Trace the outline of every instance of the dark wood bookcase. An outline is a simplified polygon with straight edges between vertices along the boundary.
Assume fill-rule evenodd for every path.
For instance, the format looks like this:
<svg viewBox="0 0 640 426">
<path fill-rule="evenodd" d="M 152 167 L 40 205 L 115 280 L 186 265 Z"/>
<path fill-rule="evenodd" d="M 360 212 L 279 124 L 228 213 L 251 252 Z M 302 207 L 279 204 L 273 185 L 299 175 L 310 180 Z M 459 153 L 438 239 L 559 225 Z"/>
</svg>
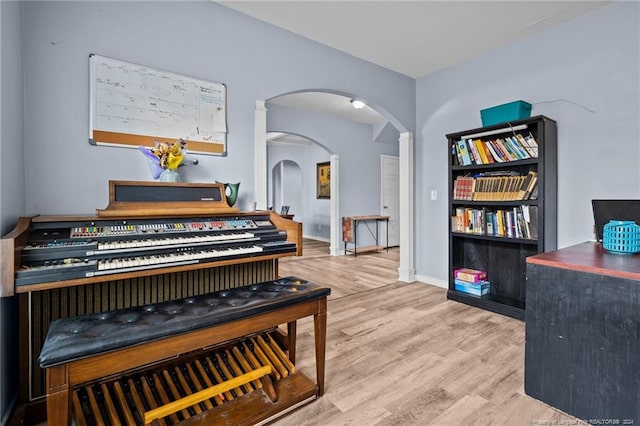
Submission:
<svg viewBox="0 0 640 426">
<path fill-rule="evenodd" d="M 532 211 L 537 210 L 537 229 L 538 239 L 491 236 L 485 233 L 475 234 L 455 231 L 449 219 L 449 289 L 447 295 L 449 299 L 519 319 L 524 320 L 526 299 L 526 257 L 556 249 L 557 231 L 556 221 L 557 187 L 557 127 L 555 121 L 545 116 L 536 116 L 521 120 L 447 134 L 450 155 L 448 171 L 449 197 L 449 217 L 455 216 L 458 208 L 484 209 L 488 211 L 509 210 L 526 205 Z M 537 173 L 537 199 L 505 201 L 474 201 L 454 199 L 454 182 L 458 176 L 478 176 L 485 172 L 514 171 L 523 176 L 532 171 Z M 515 134 L 533 135 L 538 145 L 538 157 L 534 158 L 484 164 L 459 165 L 454 145 L 462 139 L 494 140 Z M 476 296 L 455 290 L 453 271 L 459 268 L 469 268 L 487 271 L 491 294 Z"/>
</svg>

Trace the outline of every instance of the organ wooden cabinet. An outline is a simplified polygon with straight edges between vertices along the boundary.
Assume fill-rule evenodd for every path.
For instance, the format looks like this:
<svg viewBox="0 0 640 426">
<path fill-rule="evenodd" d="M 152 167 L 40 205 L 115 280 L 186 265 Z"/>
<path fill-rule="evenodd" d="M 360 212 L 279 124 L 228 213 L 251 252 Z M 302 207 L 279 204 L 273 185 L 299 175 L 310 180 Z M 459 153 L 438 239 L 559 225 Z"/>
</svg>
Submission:
<svg viewBox="0 0 640 426">
<path fill-rule="evenodd" d="M 19 367 L 19 401 L 33 408 L 27 411 L 34 419 L 25 419 L 25 423 L 43 421 L 46 375 L 37 362 L 52 321 L 129 309 L 246 287 L 278 279 L 278 258 L 302 254 L 302 224 L 282 218 L 273 212 L 241 212 L 223 205 L 224 197 L 211 204 L 198 201 L 124 202 L 115 199 L 112 183 L 109 207 L 95 216 L 40 216 L 20 219 L 14 230 L 2 239 L 2 283 L 0 295 L 18 297 Z M 295 319 L 288 322 L 288 333 L 274 323 L 262 331 L 270 333 L 290 359 L 295 360 Z M 318 360 L 324 365 L 324 342 Z"/>
</svg>

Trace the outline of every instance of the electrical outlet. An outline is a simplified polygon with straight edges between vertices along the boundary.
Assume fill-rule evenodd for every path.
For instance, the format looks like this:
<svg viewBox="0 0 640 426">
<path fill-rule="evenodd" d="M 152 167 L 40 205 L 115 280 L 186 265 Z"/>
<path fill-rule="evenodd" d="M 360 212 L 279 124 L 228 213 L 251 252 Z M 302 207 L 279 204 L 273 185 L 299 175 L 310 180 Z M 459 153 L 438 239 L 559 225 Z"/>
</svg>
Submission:
<svg viewBox="0 0 640 426">
<path fill-rule="evenodd" d="M 433 189 L 434 190 L 431 190 L 430 196 L 431 200 L 437 200 L 437 190 Z"/>
</svg>

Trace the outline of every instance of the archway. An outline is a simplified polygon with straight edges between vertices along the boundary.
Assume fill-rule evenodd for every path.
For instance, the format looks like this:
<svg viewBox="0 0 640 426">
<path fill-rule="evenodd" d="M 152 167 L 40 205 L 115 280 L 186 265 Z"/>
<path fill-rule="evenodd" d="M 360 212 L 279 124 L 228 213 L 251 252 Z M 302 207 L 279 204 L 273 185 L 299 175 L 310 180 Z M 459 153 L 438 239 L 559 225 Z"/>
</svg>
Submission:
<svg viewBox="0 0 640 426">
<path fill-rule="evenodd" d="M 315 187 L 315 173 L 317 163 L 337 161 L 337 156 L 333 155 L 329 149 L 320 142 L 303 135 L 286 132 L 267 132 L 267 148 L 268 192 L 267 196 L 269 207 L 273 207 L 277 211 L 281 211 L 281 204 L 290 206 L 289 213 L 294 215 L 294 220 L 303 222 L 303 233 L 305 237 L 322 241 L 329 242 L 331 253 L 339 251 L 340 245 L 340 235 L 334 229 L 332 225 L 336 220 L 339 203 L 339 197 L 333 193 L 328 200 L 316 198 L 316 192 L 307 190 Z M 331 189 L 339 187 L 338 174 L 331 174 Z M 298 204 L 287 201 L 295 198 L 298 194 L 302 195 Z M 299 169 L 299 173 L 292 170 L 293 164 Z M 333 169 L 338 168 L 336 162 Z"/>
<path fill-rule="evenodd" d="M 407 282 L 415 281 L 413 232 L 414 228 L 414 164 L 414 149 L 413 134 L 384 108 L 368 100 L 350 93 L 324 89 L 308 89 L 285 93 L 268 99 L 272 99 L 294 93 L 311 92 L 330 93 L 345 97 L 361 99 L 381 114 L 399 133 L 399 146 L 400 168 L 399 178 L 400 186 L 400 251 L 399 280 Z M 265 101 L 259 99 L 256 103 L 255 116 L 255 132 L 256 190 L 259 206 L 266 206 L 267 198 L 266 143 L 267 124 Z M 332 236 L 339 228 L 339 213 L 336 209 L 332 219 Z M 331 170 L 340 171 L 337 166 L 339 159 L 335 158 L 336 167 Z M 335 255 L 340 253 L 331 252 Z"/>
<path fill-rule="evenodd" d="M 303 207 L 304 203 L 302 195 L 301 186 L 292 183 L 302 181 L 302 171 L 300 165 L 294 161 L 290 160 L 281 160 L 271 168 L 270 201 L 270 205 L 275 211 L 279 211 L 282 214 L 294 214 L 296 213 L 304 218 L 303 211 Z"/>
</svg>

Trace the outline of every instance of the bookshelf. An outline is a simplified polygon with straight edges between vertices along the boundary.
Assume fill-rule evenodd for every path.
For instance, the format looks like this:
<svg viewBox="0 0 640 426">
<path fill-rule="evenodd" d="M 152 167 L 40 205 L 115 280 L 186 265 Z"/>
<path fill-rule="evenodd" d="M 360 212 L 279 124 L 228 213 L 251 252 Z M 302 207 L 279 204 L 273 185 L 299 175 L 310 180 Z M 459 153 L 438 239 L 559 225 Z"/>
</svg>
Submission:
<svg viewBox="0 0 640 426">
<path fill-rule="evenodd" d="M 526 300 L 526 257 L 556 249 L 556 225 L 557 129 L 555 121 L 545 116 L 536 116 L 521 120 L 447 134 L 449 150 L 449 281 L 448 299 L 524 320 Z M 490 293 L 483 296 L 475 296 L 455 290 L 453 271 L 459 268 L 468 268 L 486 271 L 490 282 Z M 468 157 L 463 157 L 465 145 Z"/>
</svg>

